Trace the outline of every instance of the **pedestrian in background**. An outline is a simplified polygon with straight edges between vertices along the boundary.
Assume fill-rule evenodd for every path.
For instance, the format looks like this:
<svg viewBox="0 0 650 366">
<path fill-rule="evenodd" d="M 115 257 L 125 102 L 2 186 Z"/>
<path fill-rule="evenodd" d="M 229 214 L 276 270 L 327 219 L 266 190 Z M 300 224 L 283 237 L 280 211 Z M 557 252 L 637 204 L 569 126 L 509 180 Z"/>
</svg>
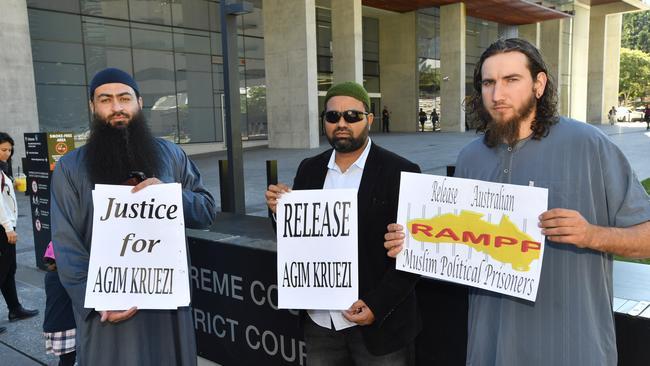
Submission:
<svg viewBox="0 0 650 366">
<path fill-rule="evenodd" d="M 16 244 L 18 240 L 18 236 L 16 232 L 17 218 L 17 204 L 14 187 L 14 182 L 9 173 L 10 160 L 13 154 L 14 140 L 6 133 L 0 131 L 0 252 L 0 288 L 8 308 L 8 317 L 9 321 L 15 321 L 32 317 L 38 314 L 38 310 L 31 310 L 23 308 L 18 299 L 15 281 L 16 265 Z M 0 334 L 6 331 L 6 327 L 0 327 Z"/>
</svg>

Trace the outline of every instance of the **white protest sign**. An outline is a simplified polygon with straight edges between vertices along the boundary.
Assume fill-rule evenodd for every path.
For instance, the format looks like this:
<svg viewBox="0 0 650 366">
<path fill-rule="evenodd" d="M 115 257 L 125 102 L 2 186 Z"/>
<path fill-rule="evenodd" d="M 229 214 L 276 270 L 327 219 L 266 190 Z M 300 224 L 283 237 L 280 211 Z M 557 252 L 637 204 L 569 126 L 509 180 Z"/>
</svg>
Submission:
<svg viewBox="0 0 650 366">
<path fill-rule="evenodd" d="M 131 186 L 97 184 L 93 192 L 93 222 L 92 243 L 86 288 L 85 307 L 100 310 L 125 310 L 135 306 L 141 309 L 175 309 L 180 306 L 188 306 L 190 302 L 188 267 L 186 251 L 181 185 L 176 183 L 151 185 L 135 193 L 131 192 Z"/>
<path fill-rule="evenodd" d="M 278 307 L 284 309 L 318 309 L 341 310 L 348 309 L 358 298 L 358 260 L 357 191 L 353 189 L 329 189 L 327 190 L 296 190 L 289 193 L 284 193 L 278 201 L 276 213 L 277 221 L 277 261 Z"/>
<path fill-rule="evenodd" d="M 405 227 L 405 247 L 396 259 L 396 268 L 428 277 L 459 283 L 529 300 L 535 302 L 541 269 L 544 249 L 544 238 L 538 225 L 538 216 L 547 210 L 548 189 L 440 176 L 402 172 L 401 179 L 397 222 Z"/>
</svg>

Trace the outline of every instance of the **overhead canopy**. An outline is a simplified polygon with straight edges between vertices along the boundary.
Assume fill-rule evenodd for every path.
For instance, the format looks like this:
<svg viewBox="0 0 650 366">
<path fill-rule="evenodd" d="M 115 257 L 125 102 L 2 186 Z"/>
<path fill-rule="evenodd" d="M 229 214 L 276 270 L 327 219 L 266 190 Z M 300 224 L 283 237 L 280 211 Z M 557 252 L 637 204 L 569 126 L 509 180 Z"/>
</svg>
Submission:
<svg viewBox="0 0 650 366">
<path fill-rule="evenodd" d="M 408 12 L 420 9 L 446 5 L 462 2 L 464 2 L 466 6 L 467 15 L 481 19 L 497 22 L 503 24 L 515 25 L 528 24 L 547 20 L 563 18 L 571 16 L 571 15 L 551 7 L 536 3 L 532 1 L 522 0 L 467 0 L 463 1 L 453 0 L 362 0 L 362 5 L 398 12 Z"/>
</svg>

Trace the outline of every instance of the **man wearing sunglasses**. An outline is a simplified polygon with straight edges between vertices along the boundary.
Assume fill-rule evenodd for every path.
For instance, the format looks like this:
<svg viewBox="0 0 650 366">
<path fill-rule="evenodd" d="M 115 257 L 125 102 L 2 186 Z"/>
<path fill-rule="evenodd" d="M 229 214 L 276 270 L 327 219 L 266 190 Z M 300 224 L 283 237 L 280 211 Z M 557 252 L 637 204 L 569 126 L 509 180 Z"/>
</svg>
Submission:
<svg viewBox="0 0 650 366">
<path fill-rule="evenodd" d="M 421 172 L 417 165 L 376 145 L 367 135 L 375 117 L 369 111 L 370 100 L 366 91 L 361 85 L 353 82 L 344 82 L 331 87 L 325 98 L 325 108 L 322 117 L 326 135 L 333 149 L 302 161 L 294 179 L 293 189 L 319 189 L 358 188 L 358 200 L 359 299 L 345 311 L 310 310 L 303 314 L 302 322 L 307 350 L 307 362 L 309 366 L 328 365 L 408 365 L 412 358 L 412 343 L 420 328 L 420 324 L 414 289 L 418 276 L 395 270 L 394 259 L 386 257 L 383 244 L 386 225 L 396 219 L 400 175 L 401 171 Z M 270 185 L 265 195 L 268 206 L 274 213 L 279 196 L 290 189 L 284 184 Z"/>
</svg>

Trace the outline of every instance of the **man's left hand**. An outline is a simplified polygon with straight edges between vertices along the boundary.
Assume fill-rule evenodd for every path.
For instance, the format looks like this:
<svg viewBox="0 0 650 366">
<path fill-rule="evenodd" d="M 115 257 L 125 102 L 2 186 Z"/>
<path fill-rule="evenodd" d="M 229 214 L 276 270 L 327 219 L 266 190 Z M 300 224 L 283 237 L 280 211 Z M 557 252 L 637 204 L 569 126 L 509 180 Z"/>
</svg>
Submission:
<svg viewBox="0 0 650 366">
<path fill-rule="evenodd" d="M 370 325 L 375 321 L 375 317 L 373 313 L 363 300 L 359 299 L 360 300 L 355 301 L 349 309 L 342 312 L 344 317 L 349 321 L 355 323 L 359 325 Z"/>
<path fill-rule="evenodd" d="M 131 192 L 134 193 L 139 191 L 143 189 L 148 186 L 156 184 L 161 184 L 162 182 L 158 179 L 154 177 L 145 180 L 141 182 L 132 188 Z"/>
<path fill-rule="evenodd" d="M 572 244 L 582 248 L 594 248 L 594 242 L 596 226 L 590 224 L 578 211 L 568 209 L 556 208 L 547 211 L 540 215 L 538 227 L 542 228 L 542 232 L 549 240 L 560 243 Z"/>
</svg>

